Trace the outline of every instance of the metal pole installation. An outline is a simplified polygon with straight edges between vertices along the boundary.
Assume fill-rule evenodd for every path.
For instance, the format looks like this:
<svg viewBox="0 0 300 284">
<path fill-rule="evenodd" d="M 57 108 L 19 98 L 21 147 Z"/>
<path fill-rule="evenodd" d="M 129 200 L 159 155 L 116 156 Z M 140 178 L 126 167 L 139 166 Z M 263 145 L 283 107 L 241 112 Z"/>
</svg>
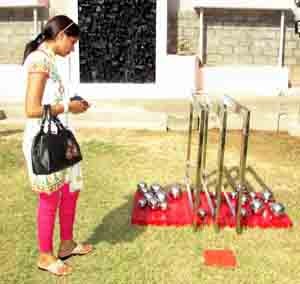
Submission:
<svg viewBox="0 0 300 284">
<path fill-rule="evenodd" d="M 246 190 L 245 185 L 245 181 L 246 163 L 247 157 L 248 145 L 250 126 L 250 112 L 249 110 L 245 110 L 245 114 L 243 122 L 241 145 L 240 162 L 239 184 L 238 189 L 238 200 L 237 219 L 237 223 L 236 227 L 237 233 L 241 233 L 242 232 L 241 219 L 241 207 L 243 190 L 244 191 Z"/>
<path fill-rule="evenodd" d="M 193 212 L 194 209 L 193 204 L 193 199 L 190 184 L 190 179 L 191 159 L 191 148 L 192 136 L 193 118 L 193 114 L 194 110 L 193 106 L 193 102 L 191 102 L 190 105 L 189 121 L 188 138 L 187 152 L 186 163 L 186 170 L 185 181 L 187 189 L 188 197 L 191 210 Z"/>
<path fill-rule="evenodd" d="M 285 10 L 281 11 L 281 16 L 280 33 L 280 42 L 278 58 L 278 66 L 283 66 L 284 50 L 285 31 Z"/>
<path fill-rule="evenodd" d="M 215 226 L 216 231 L 219 231 L 219 217 L 220 207 L 222 199 L 222 182 L 223 172 L 224 160 L 225 144 L 226 140 L 227 120 L 227 107 L 224 103 L 221 109 L 221 115 L 220 136 L 220 140 L 218 150 L 218 159 L 217 163 L 218 163 L 217 173 L 216 196 L 217 201 L 216 202 Z"/>
</svg>

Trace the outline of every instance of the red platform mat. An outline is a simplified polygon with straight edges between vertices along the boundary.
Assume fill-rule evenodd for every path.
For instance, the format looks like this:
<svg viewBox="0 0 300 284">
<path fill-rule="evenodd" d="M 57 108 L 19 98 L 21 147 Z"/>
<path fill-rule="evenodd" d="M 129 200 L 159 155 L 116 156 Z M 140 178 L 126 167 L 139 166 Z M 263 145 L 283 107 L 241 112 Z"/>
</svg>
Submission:
<svg viewBox="0 0 300 284">
<path fill-rule="evenodd" d="M 138 200 L 144 197 L 143 195 L 137 191 L 134 197 L 134 202 L 132 212 L 132 224 L 141 225 L 150 225 L 167 226 L 172 225 L 177 226 L 192 225 L 194 219 L 198 226 L 209 225 L 213 224 L 214 221 L 210 213 L 210 212 L 206 196 L 203 191 L 199 193 L 200 202 L 199 209 L 203 209 L 207 214 L 203 219 L 195 213 L 191 212 L 188 199 L 187 192 L 183 192 L 182 197 L 175 200 L 168 196 L 167 199 L 168 205 L 168 209 L 164 211 L 157 209 L 151 209 L 150 207 L 140 208 L 138 205 Z M 292 222 L 288 215 L 284 214 L 280 216 L 275 216 L 270 209 L 269 203 L 265 203 L 263 212 L 256 215 L 251 213 L 250 203 L 249 202 L 242 206 L 244 207 L 248 213 L 246 217 L 241 217 L 241 224 L 246 227 L 253 228 L 253 227 L 266 228 L 288 228 L 292 227 Z M 218 221 L 219 227 L 236 227 L 236 218 L 232 214 L 224 198 L 222 200 Z M 236 204 L 236 200 L 231 200 L 231 203 L 235 208 Z"/>
<path fill-rule="evenodd" d="M 192 225 L 192 212 L 189 206 L 187 192 L 183 192 L 181 198 L 175 200 L 168 196 L 167 197 L 168 209 L 164 211 L 158 209 L 154 209 L 154 210 L 149 207 L 141 208 L 138 205 L 138 200 L 144 196 L 137 191 L 134 197 L 134 203 L 132 213 L 132 224 L 141 225 L 175 226 Z"/>
<path fill-rule="evenodd" d="M 253 227 L 266 228 L 288 228 L 292 227 L 292 221 L 286 213 L 280 216 L 275 216 L 272 212 L 270 208 L 270 202 L 264 203 L 264 208 L 260 214 L 255 214 L 251 213 L 250 201 L 242 206 L 247 212 L 247 217 L 241 217 L 241 223 L 243 226 L 253 228 Z M 232 215 L 228 205 L 225 201 L 224 194 L 222 192 L 222 201 L 219 214 L 218 223 L 220 227 L 236 227 L 236 218 Z M 197 215 L 195 215 L 197 225 L 208 225 L 213 223 L 213 218 L 212 220 L 211 214 L 207 214 L 204 218 L 201 218 Z M 200 204 L 198 209 L 202 208 L 207 212 L 209 212 L 208 202 L 204 192 L 200 192 Z M 236 200 L 230 199 L 233 207 L 236 207 Z M 261 193 L 256 193 L 257 197 L 259 197 Z"/>
</svg>

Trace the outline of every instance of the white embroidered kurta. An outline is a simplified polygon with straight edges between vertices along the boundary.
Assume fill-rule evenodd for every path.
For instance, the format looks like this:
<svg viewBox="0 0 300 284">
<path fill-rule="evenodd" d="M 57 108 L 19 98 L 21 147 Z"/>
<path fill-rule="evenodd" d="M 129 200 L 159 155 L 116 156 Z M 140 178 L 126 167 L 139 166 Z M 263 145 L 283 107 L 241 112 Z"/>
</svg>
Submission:
<svg viewBox="0 0 300 284">
<path fill-rule="evenodd" d="M 29 176 L 33 191 L 40 192 L 50 193 L 59 189 L 60 186 L 67 182 L 70 183 L 70 190 L 74 191 L 82 189 L 83 183 L 80 165 L 79 163 L 67 169 L 47 175 L 37 175 L 33 173 L 32 168 L 31 149 L 34 137 L 39 132 L 41 123 L 41 118 L 27 118 L 26 121 L 23 139 L 23 150 L 25 157 Z M 25 82 L 27 82 L 28 73 L 33 73 L 42 72 L 47 74 L 48 78 L 42 99 L 42 104 L 48 104 L 52 105 L 69 101 L 68 93 L 65 90 L 61 77 L 58 72 L 54 52 L 42 44 L 37 50 L 29 54 L 24 63 Z M 65 113 L 58 116 L 61 121 L 65 126 L 70 128 L 68 117 L 69 114 Z"/>
</svg>

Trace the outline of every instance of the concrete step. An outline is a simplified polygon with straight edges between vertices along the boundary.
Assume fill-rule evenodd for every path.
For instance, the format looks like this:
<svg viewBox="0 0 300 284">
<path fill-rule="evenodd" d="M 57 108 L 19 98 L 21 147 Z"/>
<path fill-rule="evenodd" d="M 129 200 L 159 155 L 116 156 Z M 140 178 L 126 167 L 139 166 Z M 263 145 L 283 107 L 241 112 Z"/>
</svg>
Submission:
<svg viewBox="0 0 300 284">
<path fill-rule="evenodd" d="M 73 116 L 72 121 L 73 119 L 75 127 L 80 127 L 80 125 L 88 127 L 118 128 L 139 129 L 157 130 L 164 131 L 167 129 L 167 114 L 162 112 L 153 112 L 145 110 L 141 107 L 129 106 L 125 107 L 108 105 L 105 105 L 101 107 L 97 106 L 93 106 L 85 113 L 77 116 Z"/>
<path fill-rule="evenodd" d="M 291 127 L 296 128 L 293 123 L 293 122 L 297 121 L 298 117 L 295 113 L 281 113 L 257 111 L 252 111 L 250 121 L 250 129 L 254 130 L 269 131 L 289 131 Z M 189 118 L 188 114 L 173 114 L 168 116 L 167 126 L 169 130 L 187 130 L 189 126 Z M 235 130 L 242 129 L 243 123 L 242 119 L 240 116 L 233 114 L 228 114 L 227 129 Z M 214 128 L 218 128 L 218 121 L 215 116 L 210 116 L 208 125 L 209 129 Z M 193 124 L 193 129 L 197 129 L 197 118 L 194 117 Z"/>
</svg>

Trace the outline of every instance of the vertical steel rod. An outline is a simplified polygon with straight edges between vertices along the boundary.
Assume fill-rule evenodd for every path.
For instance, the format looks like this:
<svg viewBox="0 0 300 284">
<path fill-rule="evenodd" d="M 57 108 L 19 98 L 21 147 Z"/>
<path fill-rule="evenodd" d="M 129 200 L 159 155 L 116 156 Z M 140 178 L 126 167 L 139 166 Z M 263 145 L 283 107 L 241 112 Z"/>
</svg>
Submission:
<svg viewBox="0 0 300 284">
<path fill-rule="evenodd" d="M 201 105 L 200 116 L 200 126 L 198 138 L 198 153 L 197 157 L 196 174 L 196 184 L 195 195 L 194 212 L 196 216 L 198 208 L 199 205 L 200 197 L 199 195 L 202 188 L 202 173 L 201 173 L 203 158 L 203 152 L 204 132 L 204 123 L 205 111 Z M 197 225 L 195 221 L 194 224 L 195 230 Z M 193 220 L 196 221 L 196 218 Z"/>
<path fill-rule="evenodd" d="M 238 234 L 242 232 L 241 219 L 242 196 L 243 192 L 246 188 L 245 187 L 245 180 L 246 164 L 248 147 L 248 143 L 250 124 L 250 111 L 247 111 L 243 123 L 243 125 L 241 143 L 240 164 L 239 182 L 238 189 L 238 198 L 237 219 L 237 224 L 236 228 Z"/>
<path fill-rule="evenodd" d="M 203 159 L 201 172 L 203 177 L 205 177 L 206 169 L 206 163 L 207 149 L 208 131 L 208 126 L 209 112 L 209 108 L 207 105 L 207 109 L 205 113 L 204 120 L 204 134 L 203 151 Z"/>
<path fill-rule="evenodd" d="M 216 200 L 217 198 L 216 204 L 215 225 L 216 232 L 217 231 L 219 231 L 219 217 L 221 201 L 222 193 L 222 180 L 223 174 L 224 158 L 225 144 L 226 140 L 227 118 L 227 108 L 225 104 L 222 106 L 221 113 L 220 138 L 218 148 L 218 159 L 217 161 L 218 165 L 217 174 L 216 195 Z"/>
<path fill-rule="evenodd" d="M 194 111 L 193 104 L 191 101 L 190 107 L 189 120 L 188 139 L 187 153 L 186 162 L 186 174 L 185 179 L 187 190 L 189 202 L 192 213 L 194 209 L 193 204 L 193 200 L 190 185 L 190 179 L 191 157 L 191 148 L 192 136 L 193 118 L 193 113 Z"/>
<path fill-rule="evenodd" d="M 203 61 L 203 48 L 204 30 L 204 9 L 201 8 L 200 10 L 199 19 L 199 30 L 198 47 L 198 56 L 200 59 L 202 63 Z"/>
<path fill-rule="evenodd" d="M 188 171 L 190 169 L 190 165 L 191 149 L 192 132 L 193 116 L 194 109 L 193 108 L 193 104 L 191 103 L 190 105 L 189 120 L 188 136 L 187 153 L 186 162 Z"/>
<path fill-rule="evenodd" d="M 278 66 L 280 66 L 280 67 L 284 65 L 283 63 L 284 55 L 285 31 L 285 10 L 281 11 L 280 29 L 280 41 L 278 57 Z"/>
<path fill-rule="evenodd" d="M 204 117 L 204 136 L 202 156 L 202 160 L 201 175 L 202 182 L 204 191 L 210 211 L 212 218 L 215 216 L 215 210 L 214 203 L 211 198 L 207 184 L 206 167 L 207 144 L 208 136 L 208 129 L 209 109 L 209 105 L 205 105 L 206 109 Z"/>
<path fill-rule="evenodd" d="M 39 9 L 35 8 L 33 10 L 33 32 L 34 36 L 32 37 L 36 37 L 38 33 L 38 10 Z"/>
<path fill-rule="evenodd" d="M 199 189 L 201 186 L 201 173 L 203 158 L 203 151 L 204 133 L 204 120 L 205 112 L 202 108 L 200 114 L 200 127 L 198 137 L 198 153 L 197 157 L 196 176 L 196 187 Z"/>
</svg>

